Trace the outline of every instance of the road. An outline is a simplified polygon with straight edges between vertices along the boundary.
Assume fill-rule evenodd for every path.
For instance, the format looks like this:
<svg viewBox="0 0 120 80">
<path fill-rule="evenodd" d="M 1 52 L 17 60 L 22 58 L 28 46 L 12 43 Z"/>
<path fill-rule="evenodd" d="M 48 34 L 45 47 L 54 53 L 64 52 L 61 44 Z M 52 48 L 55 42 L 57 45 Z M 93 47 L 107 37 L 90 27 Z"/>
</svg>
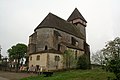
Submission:
<svg viewBox="0 0 120 80">
<path fill-rule="evenodd" d="M 9 80 L 9 79 L 1 77 L 0 76 L 0 80 Z"/>
<path fill-rule="evenodd" d="M 22 73 L 18 72 L 20 73 L 10 72 L 4 71 L 0 71 L 0 80 L 19 80 L 22 78 L 33 76 L 37 76 L 37 74 L 29 73 Z M 5 79 L 5 78 L 6 78 L 7 79 Z"/>
</svg>

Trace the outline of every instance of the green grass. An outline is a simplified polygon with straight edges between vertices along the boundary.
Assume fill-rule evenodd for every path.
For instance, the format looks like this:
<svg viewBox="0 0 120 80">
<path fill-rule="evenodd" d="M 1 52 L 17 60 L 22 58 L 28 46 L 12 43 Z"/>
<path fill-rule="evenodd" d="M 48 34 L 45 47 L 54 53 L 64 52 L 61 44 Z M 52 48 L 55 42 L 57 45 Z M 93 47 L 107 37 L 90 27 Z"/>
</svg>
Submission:
<svg viewBox="0 0 120 80">
<path fill-rule="evenodd" d="M 33 77 L 30 77 L 22 79 L 20 80 L 107 80 L 107 77 L 111 77 L 114 78 L 115 77 L 113 73 L 106 72 L 100 69 L 95 69 L 97 70 L 73 70 L 61 72 L 57 72 L 55 73 L 50 77 L 44 77 L 44 75 L 37 76 Z"/>
</svg>

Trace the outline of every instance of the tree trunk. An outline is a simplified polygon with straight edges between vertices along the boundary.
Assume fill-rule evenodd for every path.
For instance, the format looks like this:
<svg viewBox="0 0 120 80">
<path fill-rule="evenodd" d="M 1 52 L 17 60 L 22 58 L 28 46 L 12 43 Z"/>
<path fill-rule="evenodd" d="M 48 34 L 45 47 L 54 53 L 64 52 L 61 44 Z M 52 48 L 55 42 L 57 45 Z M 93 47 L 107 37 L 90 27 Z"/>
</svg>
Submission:
<svg viewBox="0 0 120 80">
<path fill-rule="evenodd" d="M 16 65 L 16 72 L 18 72 L 19 68 L 20 60 L 19 58 L 18 61 Z"/>
</svg>

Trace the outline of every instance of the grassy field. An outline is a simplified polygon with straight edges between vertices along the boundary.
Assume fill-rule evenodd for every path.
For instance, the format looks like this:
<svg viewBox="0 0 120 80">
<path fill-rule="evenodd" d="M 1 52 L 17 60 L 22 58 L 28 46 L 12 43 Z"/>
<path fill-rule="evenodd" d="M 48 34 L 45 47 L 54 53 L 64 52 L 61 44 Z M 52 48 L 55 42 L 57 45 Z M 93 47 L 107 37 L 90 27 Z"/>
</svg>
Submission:
<svg viewBox="0 0 120 80">
<path fill-rule="evenodd" d="M 44 75 L 40 75 L 35 77 L 31 77 L 22 79 L 20 80 L 107 80 L 107 77 L 111 77 L 114 78 L 114 74 L 112 73 L 106 72 L 100 69 L 97 69 L 93 70 L 73 70 L 61 72 L 56 72 L 52 75 L 54 76 L 48 77 L 44 77 Z"/>
</svg>

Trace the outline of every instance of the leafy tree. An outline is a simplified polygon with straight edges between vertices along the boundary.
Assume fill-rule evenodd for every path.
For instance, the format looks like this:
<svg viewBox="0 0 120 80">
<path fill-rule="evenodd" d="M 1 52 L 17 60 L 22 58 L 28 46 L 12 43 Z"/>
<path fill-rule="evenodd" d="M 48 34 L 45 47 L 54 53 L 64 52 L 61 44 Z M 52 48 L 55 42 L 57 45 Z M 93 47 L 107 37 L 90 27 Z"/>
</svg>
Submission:
<svg viewBox="0 0 120 80">
<path fill-rule="evenodd" d="M 107 67 L 107 68 L 109 71 L 114 73 L 117 79 L 118 80 L 120 80 L 120 59 L 114 59 L 110 61 L 109 60 Z"/>
<path fill-rule="evenodd" d="M 80 69 L 88 69 L 89 68 L 89 64 L 88 64 L 86 55 L 84 54 L 80 56 L 77 63 L 77 68 Z"/>
<path fill-rule="evenodd" d="M 8 50 L 9 59 L 12 60 L 10 61 L 16 60 L 17 64 L 16 65 L 17 72 L 18 70 L 18 68 L 20 64 L 20 59 L 21 61 L 24 57 L 27 51 L 27 46 L 25 44 L 21 44 L 19 43 L 13 46 L 9 49 Z"/>
<path fill-rule="evenodd" d="M 64 63 L 67 69 L 68 68 L 72 68 L 76 67 L 76 62 L 73 51 L 69 49 L 67 51 L 66 49 L 63 56 L 64 60 Z"/>
<path fill-rule="evenodd" d="M 102 51 L 105 56 L 106 59 L 109 60 L 117 58 L 120 58 L 120 38 L 118 37 L 116 38 L 112 41 L 110 41 L 106 44 L 104 49 Z"/>
<path fill-rule="evenodd" d="M 106 62 L 107 60 L 106 66 L 107 70 L 108 70 L 112 72 L 116 75 L 117 80 L 120 80 L 120 38 L 118 37 L 116 38 L 112 41 L 109 41 L 106 45 L 104 49 L 102 51 L 105 56 Z"/>
</svg>

